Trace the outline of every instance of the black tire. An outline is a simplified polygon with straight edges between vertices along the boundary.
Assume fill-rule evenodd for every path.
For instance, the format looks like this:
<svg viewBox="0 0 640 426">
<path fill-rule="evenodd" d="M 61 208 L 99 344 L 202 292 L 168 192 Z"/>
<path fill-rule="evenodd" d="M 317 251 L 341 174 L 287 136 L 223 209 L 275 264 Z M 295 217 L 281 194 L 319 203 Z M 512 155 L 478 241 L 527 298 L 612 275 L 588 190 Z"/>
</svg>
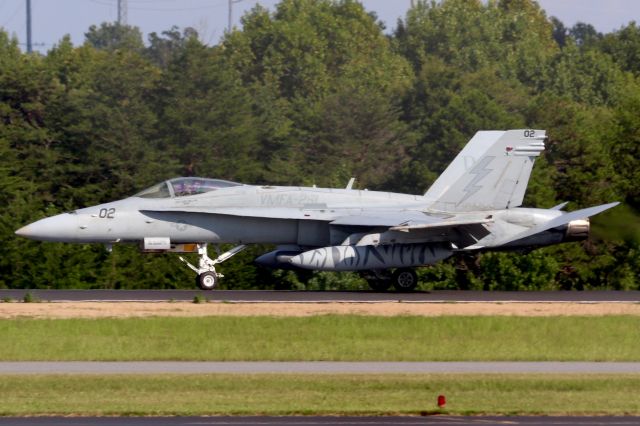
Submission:
<svg viewBox="0 0 640 426">
<path fill-rule="evenodd" d="M 372 290 L 380 292 L 384 292 L 388 290 L 391 285 L 391 281 L 387 279 L 388 280 L 380 279 L 368 279 L 367 281 L 369 285 Z"/>
<path fill-rule="evenodd" d="M 198 276 L 197 282 L 198 286 L 201 290 L 212 290 L 216 287 L 218 282 L 218 278 L 215 272 L 204 272 Z"/>
<path fill-rule="evenodd" d="M 404 268 L 400 268 L 395 270 L 392 277 L 392 281 L 394 286 L 397 291 L 404 292 L 409 292 L 415 290 L 418 284 L 418 278 L 416 272 L 412 269 Z"/>
</svg>

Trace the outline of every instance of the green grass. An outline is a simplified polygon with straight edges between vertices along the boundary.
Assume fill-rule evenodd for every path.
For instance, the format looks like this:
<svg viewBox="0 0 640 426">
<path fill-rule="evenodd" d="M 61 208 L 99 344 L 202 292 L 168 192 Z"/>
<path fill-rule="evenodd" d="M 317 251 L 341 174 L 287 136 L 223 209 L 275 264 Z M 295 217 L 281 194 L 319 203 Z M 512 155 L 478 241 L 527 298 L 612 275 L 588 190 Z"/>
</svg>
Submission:
<svg viewBox="0 0 640 426">
<path fill-rule="evenodd" d="M 193 303 L 198 304 L 207 303 L 208 300 L 205 297 L 200 295 L 196 295 L 193 300 Z"/>
<path fill-rule="evenodd" d="M 28 292 L 24 295 L 23 300 L 23 302 L 26 303 L 39 303 L 40 301 L 39 299 L 35 297 L 29 292 Z"/>
<path fill-rule="evenodd" d="M 48 375 L 44 376 L 0 376 L 0 415 L 78 414 L 83 415 L 148 415 L 297 414 L 345 414 L 350 415 L 419 414 L 439 412 L 435 402 L 438 394 L 447 396 L 447 404 L 443 413 L 456 414 L 640 414 L 640 399 L 636 397 L 640 384 L 640 376 L 617 375 L 611 376 L 591 376 L 565 375 L 559 376 L 487 375 L 243 375 L 81 376 Z"/>
<path fill-rule="evenodd" d="M 0 360 L 269 360 L 276 361 L 315 360 L 358 361 L 363 360 L 386 361 L 463 361 L 468 360 L 555 361 L 640 361 L 640 317 L 626 316 L 586 317 L 438 317 L 432 318 L 414 317 L 320 316 L 303 318 L 250 317 L 87 319 L 50 320 L 40 319 L 0 320 Z"/>
</svg>

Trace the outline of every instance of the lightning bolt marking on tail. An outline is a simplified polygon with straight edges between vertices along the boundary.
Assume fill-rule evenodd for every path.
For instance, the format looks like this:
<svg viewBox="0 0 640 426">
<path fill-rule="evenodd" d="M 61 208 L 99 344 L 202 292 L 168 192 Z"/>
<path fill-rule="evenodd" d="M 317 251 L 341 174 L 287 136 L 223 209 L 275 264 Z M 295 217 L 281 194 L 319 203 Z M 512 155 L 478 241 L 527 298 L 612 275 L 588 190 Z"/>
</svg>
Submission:
<svg viewBox="0 0 640 426">
<path fill-rule="evenodd" d="M 469 174 L 475 175 L 467 185 L 462 190 L 467 194 L 455 205 L 460 205 L 466 200 L 477 192 L 483 187 L 477 184 L 494 170 L 486 167 L 496 158 L 493 156 L 488 156 L 481 159 L 469 172 Z"/>
</svg>

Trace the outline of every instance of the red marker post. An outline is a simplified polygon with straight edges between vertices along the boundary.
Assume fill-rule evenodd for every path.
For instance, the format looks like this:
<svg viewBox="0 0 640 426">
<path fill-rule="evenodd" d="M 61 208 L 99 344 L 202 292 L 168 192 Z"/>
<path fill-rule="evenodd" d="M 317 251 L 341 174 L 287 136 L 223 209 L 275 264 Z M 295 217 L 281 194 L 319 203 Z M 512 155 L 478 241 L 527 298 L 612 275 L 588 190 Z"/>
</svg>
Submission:
<svg viewBox="0 0 640 426">
<path fill-rule="evenodd" d="M 437 398 L 437 404 L 440 409 L 444 408 L 446 404 L 446 399 L 444 395 L 439 395 Z"/>
</svg>

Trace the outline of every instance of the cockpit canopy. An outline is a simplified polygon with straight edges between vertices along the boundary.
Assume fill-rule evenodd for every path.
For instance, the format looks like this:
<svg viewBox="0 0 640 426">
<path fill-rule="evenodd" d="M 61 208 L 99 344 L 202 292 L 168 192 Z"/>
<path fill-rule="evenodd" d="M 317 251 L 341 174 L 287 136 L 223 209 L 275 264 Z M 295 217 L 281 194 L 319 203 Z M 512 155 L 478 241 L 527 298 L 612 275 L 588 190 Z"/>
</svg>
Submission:
<svg viewBox="0 0 640 426">
<path fill-rule="evenodd" d="M 157 184 L 134 195 L 134 197 L 149 198 L 169 198 L 196 195 L 224 188 L 236 186 L 241 186 L 242 184 L 225 180 L 193 177 L 179 177 Z"/>
</svg>

